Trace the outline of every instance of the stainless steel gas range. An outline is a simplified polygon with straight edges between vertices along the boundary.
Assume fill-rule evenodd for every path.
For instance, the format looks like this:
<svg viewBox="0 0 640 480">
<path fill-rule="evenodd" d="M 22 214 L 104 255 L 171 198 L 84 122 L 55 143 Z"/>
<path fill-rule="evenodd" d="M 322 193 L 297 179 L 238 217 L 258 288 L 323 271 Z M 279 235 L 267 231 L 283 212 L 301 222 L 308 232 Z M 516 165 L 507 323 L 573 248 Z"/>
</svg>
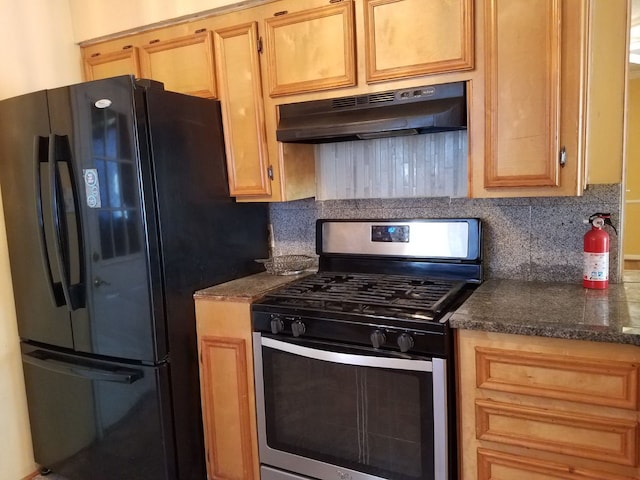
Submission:
<svg viewBox="0 0 640 480">
<path fill-rule="evenodd" d="M 457 477 L 453 341 L 447 318 L 482 280 L 482 232 L 480 219 L 367 220 L 318 220 L 317 229 L 318 272 L 272 292 L 252 306 L 260 463 L 262 480 L 378 480 L 450 480 Z"/>
</svg>

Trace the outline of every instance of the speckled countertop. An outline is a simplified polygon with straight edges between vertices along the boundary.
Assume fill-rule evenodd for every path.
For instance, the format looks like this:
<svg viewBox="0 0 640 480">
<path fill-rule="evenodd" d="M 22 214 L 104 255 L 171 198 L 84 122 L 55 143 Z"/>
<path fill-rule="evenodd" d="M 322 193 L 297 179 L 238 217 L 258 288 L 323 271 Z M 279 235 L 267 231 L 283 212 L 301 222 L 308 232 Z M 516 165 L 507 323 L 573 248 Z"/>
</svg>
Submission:
<svg viewBox="0 0 640 480">
<path fill-rule="evenodd" d="M 304 277 L 314 273 L 314 270 L 295 275 L 274 275 L 263 272 L 214 286 L 195 292 L 194 298 L 199 299 L 210 299 L 218 301 L 222 301 L 245 302 L 250 303 L 260 298 L 267 292 L 284 285 L 290 282 Z"/>
<path fill-rule="evenodd" d="M 611 285 L 605 290 L 588 290 L 577 284 L 507 280 L 489 280 L 484 282 L 452 316 L 450 322 L 453 328 L 504 333 L 640 345 L 640 283 L 633 282 Z M 313 273 L 309 271 L 298 275 L 278 276 L 263 272 L 197 291 L 193 296 L 197 299 L 205 299 L 252 303 L 269 291 Z"/>
<path fill-rule="evenodd" d="M 607 290 L 588 290 L 578 284 L 534 282 L 507 280 L 487 280 L 472 295 L 452 316 L 450 322 L 453 328 L 516 334 L 630 344 L 640 346 L 640 283 L 611 284 Z"/>
</svg>

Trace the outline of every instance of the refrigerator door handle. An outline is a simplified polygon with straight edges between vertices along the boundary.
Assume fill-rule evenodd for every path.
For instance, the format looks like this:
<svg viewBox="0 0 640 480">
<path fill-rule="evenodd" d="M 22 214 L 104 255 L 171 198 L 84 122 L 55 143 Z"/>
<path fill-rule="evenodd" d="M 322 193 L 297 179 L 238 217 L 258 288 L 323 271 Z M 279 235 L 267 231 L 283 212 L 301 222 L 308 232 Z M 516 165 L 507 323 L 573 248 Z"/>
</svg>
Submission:
<svg viewBox="0 0 640 480">
<path fill-rule="evenodd" d="M 107 369 L 102 365 L 88 360 L 81 363 L 68 362 L 65 356 L 58 356 L 53 353 L 42 350 L 35 350 L 22 355 L 24 362 L 35 366 L 66 375 L 70 375 L 80 377 L 91 380 L 130 384 L 134 383 L 144 377 L 143 371 L 136 369 L 120 367 L 112 369 Z"/>
<path fill-rule="evenodd" d="M 48 164 L 48 138 L 37 135 L 34 139 L 34 153 L 36 205 L 41 259 L 48 282 L 49 290 L 52 302 L 57 307 L 65 305 L 65 298 L 61 283 L 53 281 L 53 275 L 51 265 L 51 258 L 47 247 L 43 211 L 42 184 L 42 179 L 41 164 Z"/>
<path fill-rule="evenodd" d="M 83 247 L 80 226 L 78 220 L 79 205 L 70 156 L 70 149 L 67 136 L 60 136 L 52 133 L 49 137 L 48 158 L 50 169 L 51 208 L 55 234 L 54 238 L 57 252 L 58 266 L 60 271 L 62 289 L 66 303 L 71 312 L 85 306 L 84 280 Z M 79 258 L 79 282 L 74 284 L 71 283 L 71 264 L 69 242 L 69 232 L 67 216 L 68 212 L 73 212 L 72 216 L 78 243 L 76 251 Z M 67 166 L 65 179 L 70 189 L 71 196 L 65 195 L 62 186 L 60 163 L 65 163 Z M 64 203 L 70 199 L 73 203 L 73 208 L 68 208 Z"/>
</svg>

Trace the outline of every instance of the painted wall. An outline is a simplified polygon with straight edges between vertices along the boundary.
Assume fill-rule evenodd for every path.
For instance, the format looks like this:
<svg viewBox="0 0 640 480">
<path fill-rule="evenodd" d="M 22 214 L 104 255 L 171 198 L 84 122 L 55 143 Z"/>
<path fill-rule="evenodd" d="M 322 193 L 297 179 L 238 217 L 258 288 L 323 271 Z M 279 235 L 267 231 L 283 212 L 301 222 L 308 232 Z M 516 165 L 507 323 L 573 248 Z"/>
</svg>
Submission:
<svg viewBox="0 0 640 480">
<path fill-rule="evenodd" d="M 640 129 L 640 77 L 630 80 L 628 95 L 628 122 L 626 170 L 625 215 L 624 242 L 623 246 L 625 259 L 640 260 L 640 137 L 638 133 Z"/>
<path fill-rule="evenodd" d="M 189 16 L 197 13 L 210 11 L 231 6 L 260 3 L 269 0 L 125 0 L 69 0 L 76 42 L 80 42 L 161 22 L 171 19 Z"/>
<path fill-rule="evenodd" d="M 79 48 L 74 44 L 68 0 L 0 0 L 0 59 L 3 70 L 0 76 L 0 100 L 37 90 L 80 82 L 81 76 Z M 5 227 L 0 198 L 0 433 L 2 447 L 0 451 L 0 478 L 8 480 L 22 479 L 37 469 L 33 459 L 19 349 L 19 344 L 10 276 Z"/>
</svg>

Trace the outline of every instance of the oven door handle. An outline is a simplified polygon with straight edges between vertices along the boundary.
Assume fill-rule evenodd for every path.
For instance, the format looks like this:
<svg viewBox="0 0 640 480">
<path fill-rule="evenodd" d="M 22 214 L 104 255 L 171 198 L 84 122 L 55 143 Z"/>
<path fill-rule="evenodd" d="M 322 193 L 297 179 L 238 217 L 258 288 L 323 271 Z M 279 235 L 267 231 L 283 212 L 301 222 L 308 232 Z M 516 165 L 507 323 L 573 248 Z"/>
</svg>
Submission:
<svg viewBox="0 0 640 480">
<path fill-rule="evenodd" d="M 433 372 L 433 360 L 406 359 L 345 353 L 325 350 L 317 348 L 312 348 L 263 336 L 261 336 L 260 341 L 262 346 L 271 348 L 296 355 L 318 360 L 349 365 L 353 365 L 369 367 L 386 368 L 400 370 L 422 371 L 429 372 Z"/>
</svg>

